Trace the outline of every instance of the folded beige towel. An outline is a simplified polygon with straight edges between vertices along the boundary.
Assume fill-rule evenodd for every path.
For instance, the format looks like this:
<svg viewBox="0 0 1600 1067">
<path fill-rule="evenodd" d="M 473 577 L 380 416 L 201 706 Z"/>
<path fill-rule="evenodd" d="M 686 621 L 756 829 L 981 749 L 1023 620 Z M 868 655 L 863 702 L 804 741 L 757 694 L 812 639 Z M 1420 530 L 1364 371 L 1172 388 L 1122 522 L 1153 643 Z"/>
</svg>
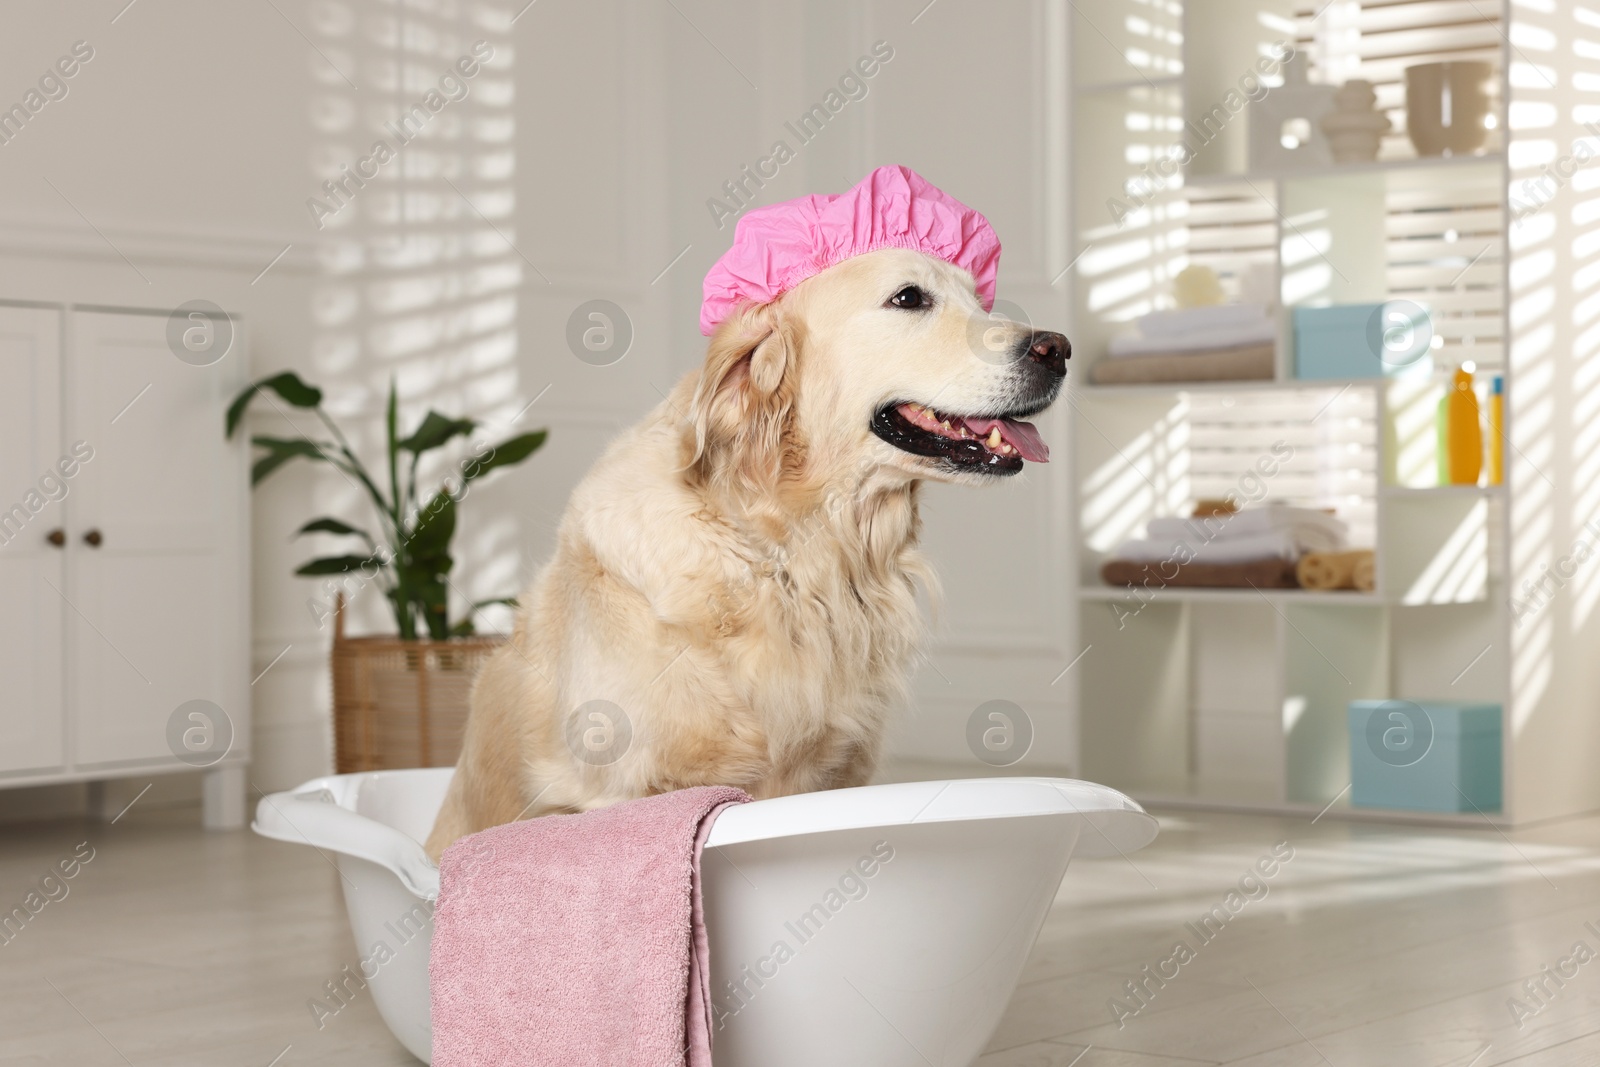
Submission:
<svg viewBox="0 0 1600 1067">
<path fill-rule="evenodd" d="M 1271 380 L 1275 374 L 1275 347 L 1269 344 L 1247 346 L 1201 353 L 1132 355 L 1101 359 L 1090 366 L 1089 377 L 1094 384 L 1134 384 L 1138 383 L 1243 380 Z"/>
<path fill-rule="evenodd" d="M 1109 586 L 1143 586 L 1154 590 L 1166 587 L 1258 588 L 1262 589 L 1293 588 L 1297 586 L 1294 561 L 1276 558 L 1234 563 L 1205 563 L 1197 561 L 1179 565 L 1174 562 L 1139 562 L 1113 559 L 1105 561 L 1101 568 L 1101 579 Z"/>
</svg>

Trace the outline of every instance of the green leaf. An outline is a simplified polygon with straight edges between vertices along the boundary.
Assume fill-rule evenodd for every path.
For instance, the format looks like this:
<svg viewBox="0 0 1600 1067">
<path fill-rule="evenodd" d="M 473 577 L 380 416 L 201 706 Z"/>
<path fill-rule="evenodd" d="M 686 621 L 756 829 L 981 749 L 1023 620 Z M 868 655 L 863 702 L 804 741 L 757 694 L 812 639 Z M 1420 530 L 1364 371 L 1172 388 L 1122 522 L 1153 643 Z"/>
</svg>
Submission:
<svg viewBox="0 0 1600 1067">
<path fill-rule="evenodd" d="M 415 432 L 398 443 L 399 448 L 417 455 L 442 446 L 455 437 L 469 435 L 478 424 L 472 419 L 452 419 L 430 410 Z"/>
<path fill-rule="evenodd" d="M 321 404 L 323 397 L 322 390 L 305 382 L 295 372 L 284 372 L 263 380 L 259 384 L 276 392 L 286 402 L 299 408 L 314 408 Z"/>
<path fill-rule="evenodd" d="M 442 640 L 449 636 L 447 595 L 448 588 L 442 574 L 425 567 L 410 566 L 406 570 L 411 602 L 415 605 L 417 614 L 427 628 L 431 637 Z"/>
<path fill-rule="evenodd" d="M 402 585 L 398 582 L 386 593 L 395 616 L 400 638 L 404 640 L 416 640 L 414 615 L 411 602 Z"/>
<path fill-rule="evenodd" d="M 338 574 L 359 569 L 370 563 L 377 562 L 376 557 L 353 555 L 344 555 L 314 559 L 299 567 L 294 573 L 301 576 L 316 576 Z"/>
<path fill-rule="evenodd" d="M 424 594 L 427 598 L 421 606 L 424 621 L 428 628 L 431 637 L 436 640 L 445 640 L 449 637 L 450 631 L 444 588 L 442 584 L 438 587 L 437 599 L 433 599 L 433 587 L 425 587 Z"/>
<path fill-rule="evenodd" d="M 409 558 L 418 563 L 427 562 L 435 567 L 435 571 L 449 571 L 449 546 L 455 532 L 457 517 L 456 501 L 448 492 L 440 491 L 419 514 L 417 522 L 406 544 L 406 552 Z M 443 567 L 438 566 L 440 560 L 445 561 Z"/>
<path fill-rule="evenodd" d="M 363 537 L 370 542 L 372 538 L 365 531 L 351 526 L 338 519 L 325 517 L 309 522 L 296 531 L 296 536 L 317 532 L 323 532 L 341 535 L 351 535 Z"/>
<path fill-rule="evenodd" d="M 293 372 L 283 372 L 277 375 L 258 380 L 245 388 L 231 403 L 226 415 L 226 438 L 232 438 L 252 398 L 263 388 L 270 389 L 292 406 L 303 408 L 314 408 L 320 405 L 323 395 L 321 390 L 306 383 Z"/>
<path fill-rule="evenodd" d="M 302 438 L 291 439 L 257 436 L 252 438 L 252 444 L 266 450 L 266 454 L 257 459 L 252 469 L 252 486 L 257 485 L 286 462 L 298 457 L 329 461 L 327 451 L 332 447 Z"/>
<path fill-rule="evenodd" d="M 259 458 L 252 467 L 251 486 L 257 485 L 268 477 L 280 466 L 293 457 L 287 454 L 275 453 Z"/>
<path fill-rule="evenodd" d="M 398 459 L 397 422 L 398 414 L 397 379 L 392 375 L 386 410 L 386 445 L 389 470 L 390 494 L 392 502 L 394 521 L 398 524 L 401 513 L 407 505 L 402 499 L 398 471 Z"/>
<path fill-rule="evenodd" d="M 543 445 L 548 435 L 547 431 L 542 430 L 516 436 L 492 447 L 488 455 L 476 458 L 463 469 L 464 480 L 469 482 L 481 477 L 498 468 L 515 465 L 525 460 Z"/>
</svg>

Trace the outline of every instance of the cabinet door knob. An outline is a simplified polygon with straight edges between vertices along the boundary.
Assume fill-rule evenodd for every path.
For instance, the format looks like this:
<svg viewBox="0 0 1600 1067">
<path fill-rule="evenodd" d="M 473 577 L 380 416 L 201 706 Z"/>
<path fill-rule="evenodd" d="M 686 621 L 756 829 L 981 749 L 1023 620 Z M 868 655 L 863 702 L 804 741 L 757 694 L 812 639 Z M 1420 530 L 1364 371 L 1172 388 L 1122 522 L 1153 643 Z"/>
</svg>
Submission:
<svg viewBox="0 0 1600 1067">
<path fill-rule="evenodd" d="M 56 547 L 62 547 L 66 539 L 64 529 L 57 528 L 50 531 L 46 536 L 48 543 Z"/>
<path fill-rule="evenodd" d="M 84 534 L 83 539 L 85 543 L 92 547 L 99 547 L 103 542 L 103 534 L 97 529 L 91 529 Z"/>
</svg>

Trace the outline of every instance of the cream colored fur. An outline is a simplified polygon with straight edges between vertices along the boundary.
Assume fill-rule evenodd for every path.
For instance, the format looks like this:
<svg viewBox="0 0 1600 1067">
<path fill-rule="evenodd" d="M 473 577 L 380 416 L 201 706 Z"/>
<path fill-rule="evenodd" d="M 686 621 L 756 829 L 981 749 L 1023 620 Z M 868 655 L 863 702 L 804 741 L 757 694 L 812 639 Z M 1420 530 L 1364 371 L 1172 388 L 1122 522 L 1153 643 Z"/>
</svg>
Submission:
<svg viewBox="0 0 1600 1067">
<path fill-rule="evenodd" d="M 898 398 L 969 412 L 1008 402 L 1019 388 L 1010 367 L 974 355 L 971 324 L 983 318 L 969 274 L 940 260 L 907 250 L 884 250 L 851 259 L 812 278 L 769 305 L 747 308 L 721 325 L 710 341 L 704 367 L 681 381 L 663 404 L 609 447 L 575 491 L 560 526 L 555 554 L 523 595 L 512 638 L 487 664 L 478 680 L 458 770 L 427 846 L 433 856 L 467 833 L 520 818 L 588 809 L 701 783 L 736 785 L 759 798 L 866 783 L 874 771 L 888 717 L 903 701 L 922 626 L 914 589 L 932 579 L 917 549 L 920 480 L 986 481 L 893 448 L 868 430 L 875 410 Z M 922 316 L 885 309 L 882 302 L 907 283 L 920 285 L 938 301 Z M 628 744 L 589 713 L 611 713 L 607 701 L 627 716 Z M 992 326 L 1020 338 L 1025 326 Z"/>
</svg>

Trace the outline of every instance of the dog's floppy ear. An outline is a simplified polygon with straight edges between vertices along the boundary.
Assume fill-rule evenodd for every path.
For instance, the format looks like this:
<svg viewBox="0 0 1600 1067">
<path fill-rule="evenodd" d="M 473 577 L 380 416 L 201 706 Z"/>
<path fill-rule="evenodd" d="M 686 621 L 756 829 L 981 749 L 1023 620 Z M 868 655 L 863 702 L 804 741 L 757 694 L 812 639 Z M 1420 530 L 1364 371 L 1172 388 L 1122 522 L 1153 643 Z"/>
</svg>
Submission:
<svg viewBox="0 0 1600 1067">
<path fill-rule="evenodd" d="M 801 337 L 798 323 L 783 314 L 777 303 L 746 306 L 728 317 L 714 332 L 694 395 L 689 419 L 694 435 L 690 464 L 709 477 L 730 476 L 754 491 L 775 487 L 785 467 L 797 458 L 791 423 L 793 412 L 793 384 Z"/>
</svg>

